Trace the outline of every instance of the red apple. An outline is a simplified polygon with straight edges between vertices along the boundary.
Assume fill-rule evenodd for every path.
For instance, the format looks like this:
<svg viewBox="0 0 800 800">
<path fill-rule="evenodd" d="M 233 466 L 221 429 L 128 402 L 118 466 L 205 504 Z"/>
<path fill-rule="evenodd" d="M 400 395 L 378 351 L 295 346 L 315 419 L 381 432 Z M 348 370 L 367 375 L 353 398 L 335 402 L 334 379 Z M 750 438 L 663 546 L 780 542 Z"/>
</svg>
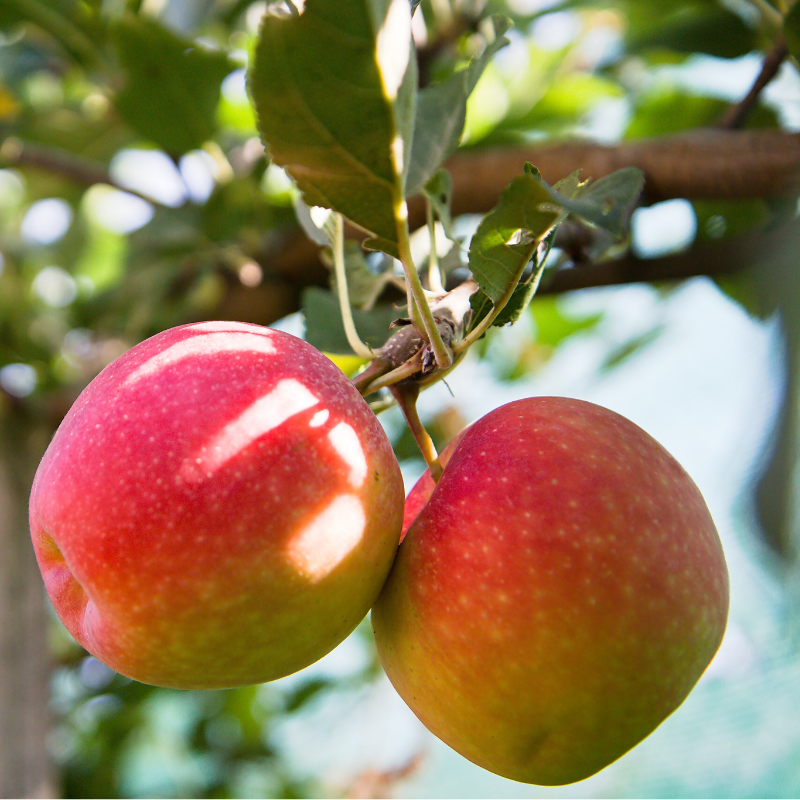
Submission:
<svg viewBox="0 0 800 800">
<path fill-rule="evenodd" d="M 288 334 L 249 324 L 214 322 L 175 327 L 136 346 L 105 369 L 79 397 L 52 440 L 35 477 L 29 510 L 32 538 L 47 590 L 59 617 L 82 646 L 113 669 L 145 683 L 182 688 L 215 688 L 257 683 L 285 676 L 314 662 L 345 638 L 366 614 L 383 585 L 398 545 L 403 509 L 402 479 L 392 448 L 374 414 L 338 368 L 310 345 Z"/>
<path fill-rule="evenodd" d="M 400 695 L 432 732 L 471 761 L 502 776 L 526 783 L 556 785 L 579 781 L 607 766 L 643 739 L 682 703 L 709 663 L 723 638 L 728 608 L 728 575 L 719 536 L 700 492 L 678 463 L 651 437 L 627 419 L 591 403 L 563 398 L 543 397 L 508 403 L 472 425 L 452 452 L 436 489 L 424 476 L 409 496 L 409 509 L 421 505 L 419 493 L 430 498 L 411 525 L 372 614 L 376 642 L 385 670 Z"/>
</svg>

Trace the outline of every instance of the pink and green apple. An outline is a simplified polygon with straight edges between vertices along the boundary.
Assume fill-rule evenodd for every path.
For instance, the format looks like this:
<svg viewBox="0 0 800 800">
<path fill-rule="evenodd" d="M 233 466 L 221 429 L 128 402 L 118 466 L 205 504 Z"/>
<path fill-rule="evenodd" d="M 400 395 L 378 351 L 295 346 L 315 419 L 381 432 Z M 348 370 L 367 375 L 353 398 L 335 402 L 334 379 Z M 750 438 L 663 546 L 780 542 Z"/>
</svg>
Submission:
<svg viewBox="0 0 800 800">
<path fill-rule="evenodd" d="M 391 445 L 374 414 L 338 368 L 314 348 L 288 334 L 249 324 L 213 321 L 170 329 L 136 346 L 106 368 L 81 394 L 56 433 L 35 476 L 30 505 L 32 539 L 48 593 L 67 630 L 91 653 L 118 672 L 143 682 L 178 688 L 215 688 L 257 683 L 281 677 L 315 662 L 345 638 L 367 613 L 383 585 L 398 545 L 403 511 L 402 479 Z"/>
<path fill-rule="evenodd" d="M 379 653 L 390 680 L 417 716 L 439 738 L 477 765 L 516 781 L 549 785 L 577 782 L 603 769 L 647 736 L 684 701 L 718 649 L 725 629 L 728 609 L 728 575 L 720 540 L 700 491 L 673 457 L 650 436 L 620 415 L 584 401 L 542 396 L 510 403 L 481 418 L 442 454 L 445 469 L 437 486 L 426 474 L 410 494 L 406 506 L 407 535 L 371 616 Z"/>
</svg>

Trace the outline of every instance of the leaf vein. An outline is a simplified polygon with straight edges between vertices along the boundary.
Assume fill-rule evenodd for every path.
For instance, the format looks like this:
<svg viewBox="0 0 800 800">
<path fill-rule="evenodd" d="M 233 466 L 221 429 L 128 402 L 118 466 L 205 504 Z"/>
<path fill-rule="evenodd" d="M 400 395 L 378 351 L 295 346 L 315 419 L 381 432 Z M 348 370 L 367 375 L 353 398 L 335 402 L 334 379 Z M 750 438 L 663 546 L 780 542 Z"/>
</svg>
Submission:
<svg viewBox="0 0 800 800">
<path fill-rule="evenodd" d="M 295 82 L 294 77 L 285 67 L 289 62 L 288 55 L 284 47 L 283 37 L 275 36 L 275 30 L 273 27 L 270 31 L 270 39 L 273 45 L 280 48 L 283 56 L 277 60 L 278 67 L 283 74 L 288 88 L 293 97 L 295 105 L 300 113 L 305 115 L 308 122 L 323 139 L 327 139 L 332 149 L 336 151 L 362 173 L 369 176 L 392 191 L 394 187 L 392 182 L 379 175 L 344 146 L 318 117 L 305 101 Z"/>
</svg>

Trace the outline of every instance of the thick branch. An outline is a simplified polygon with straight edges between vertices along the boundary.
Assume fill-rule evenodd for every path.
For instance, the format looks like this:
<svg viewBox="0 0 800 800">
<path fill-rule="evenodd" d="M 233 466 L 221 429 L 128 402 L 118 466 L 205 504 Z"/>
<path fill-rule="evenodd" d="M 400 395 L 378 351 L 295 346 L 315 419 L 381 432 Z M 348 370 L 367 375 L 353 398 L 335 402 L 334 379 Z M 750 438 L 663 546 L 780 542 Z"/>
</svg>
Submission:
<svg viewBox="0 0 800 800">
<path fill-rule="evenodd" d="M 454 213 L 483 213 L 494 207 L 503 188 L 521 172 L 526 160 L 535 164 L 551 184 L 577 169 L 596 179 L 631 164 L 645 171 L 645 203 L 672 198 L 703 199 L 776 198 L 800 192 L 800 135 L 774 130 L 736 131 L 711 129 L 614 145 L 580 142 L 459 152 L 448 164 L 454 179 Z M 584 287 L 638 281 L 678 279 L 693 275 L 738 271 L 752 259 L 761 235 L 757 232 L 744 237 L 754 245 L 742 249 L 734 238 L 661 259 L 642 260 L 630 255 L 620 261 L 562 271 L 549 285 L 543 285 L 538 292 L 555 292 Z M 329 275 L 318 258 L 318 248 L 301 233 L 262 254 L 264 262 L 287 281 L 300 285 L 325 284 Z M 411 203 L 412 227 L 423 225 L 425 220 L 424 203 Z M 257 290 L 242 288 L 237 292 L 248 297 L 247 309 L 258 309 Z M 225 313 L 235 313 L 242 303 L 231 303 Z"/>
<path fill-rule="evenodd" d="M 800 192 L 800 135 L 771 129 L 741 131 L 716 128 L 612 145 L 584 142 L 461 151 L 447 163 L 453 177 L 453 213 L 483 213 L 494 207 L 503 188 L 520 173 L 526 160 L 535 164 L 550 184 L 580 168 L 585 177 L 599 178 L 628 165 L 638 166 L 645 172 L 645 203 L 674 198 L 701 199 L 788 198 Z M 319 259 L 319 248 L 300 233 L 282 235 L 276 232 L 265 240 L 264 252 L 255 254 L 284 289 L 276 306 L 274 281 L 256 288 L 237 287 L 223 300 L 225 316 L 267 323 L 295 309 L 301 288 L 310 285 L 325 285 L 329 275 Z M 742 248 L 734 238 L 666 258 L 644 261 L 629 255 L 619 261 L 561 271 L 540 293 L 627 282 L 678 279 L 692 275 L 737 271 L 753 260 L 761 238 L 756 232 L 743 238 L 752 243 Z M 17 165 L 54 170 L 81 183 L 110 182 L 103 165 L 58 155 L 59 151 L 30 149 L 17 153 Z M 410 209 L 412 228 L 425 223 L 425 203 L 412 202 Z"/>
<path fill-rule="evenodd" d="M 716 129 L 700 129 L 678 135 L 605 145 L 592 142 L 568 142 L 549 146 L 533 145 L 459 152 L 447 164 L 453 178 L 453 210 L 455 214 L 490 210 L 495 205 L 500 191 L 521 172 L 525 161 L 531 161 L 540 171 L 550 184 L 581 168 L 584 177 L 597 179 L 626 166 L 637 166 L 645 172 L 645 203 L 674 198 L 703 199 L 730 199 L 790 196 L 800 190 L 800 135 L 771 129 L 740 131 Z"/>
</svg>

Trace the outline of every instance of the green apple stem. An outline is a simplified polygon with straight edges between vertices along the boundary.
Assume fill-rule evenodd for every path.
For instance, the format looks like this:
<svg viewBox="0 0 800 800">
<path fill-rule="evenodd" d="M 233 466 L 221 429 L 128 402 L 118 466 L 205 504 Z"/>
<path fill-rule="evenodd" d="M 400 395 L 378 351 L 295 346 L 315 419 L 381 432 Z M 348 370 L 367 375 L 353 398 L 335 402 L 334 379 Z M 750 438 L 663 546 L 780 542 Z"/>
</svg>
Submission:
<svg viewBox="0 0 800 800">
<path fill-rule="evenodd" d="M 438 482 L 442 472 L 442 467 L 434 443 L 421 421 L 417 410 L 416 403 L 419 393 L 419 387 L 412 383 L 392 384 L 390 390 L 401 410 L 423 456 L 429 469 L 434 482 Z"/>
<path fill-rule="evenodd" d="M 412 376 L 420 371 L 423 366 L 421 354 L 417 354 L 413 358 L 394 369 L 379 376 L 365 385 L 357 387 L 362 395 L 365 397 L 384 388 L 389 387 Z"/>
<path fill-rule="evenodd" d="M 392 369 L 392 363 L 385 359 L 378 356 L 360 372 L 351 379 L 351 383 L 360 393 L 364 394 L 364 389 L 373 381 L 381 377 Z"/>
<path fill-rule="evenodd" d="M 344 253 L 344 222 L 341 214 L 333 212 L 332 216 L 334 229 L 333 244 L 333 255 L 338 294 L 341 314 L 348 343 L 354 352 L 363 358 L 370 360 L 375 359 L 375 354 L 369 346 L 362 342 L 356 330 L 349 299 Z"/>
</svg>

